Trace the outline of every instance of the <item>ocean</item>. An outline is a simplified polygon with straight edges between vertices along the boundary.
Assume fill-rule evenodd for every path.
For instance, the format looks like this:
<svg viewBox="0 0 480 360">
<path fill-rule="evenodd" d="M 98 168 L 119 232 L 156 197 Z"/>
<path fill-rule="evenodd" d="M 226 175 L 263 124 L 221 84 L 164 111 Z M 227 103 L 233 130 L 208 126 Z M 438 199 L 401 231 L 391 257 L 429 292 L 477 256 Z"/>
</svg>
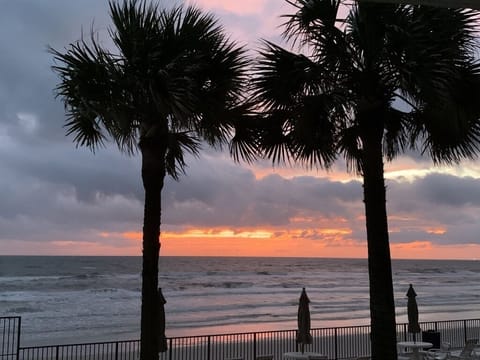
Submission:
<svg viewBox="0 0 480 360">
<path fill-rule="evenodd" d="M 367 259 L 287 258 L 205 257 L 168 257 L 160 256 L 159 282 L 166 300 L 166 333 L 168 337 L 271 330 L 287 330 L 295 328 L 298 302 L 302 287 L 306 288 L 309 297 L 313 328 L 337 326 L 364 325 L 369 323 L 369 297 Z M 138 339 L 140 330 L 141 257 L 0 256 L 0 316 L 22 316 L 22 346 Z M 413 284 L 416 291 L 421 321 L 480 318 L 480 261 L 426 260 L 392 260 L 397 322 L 406 322 L 406 294 L 409 283 Z"/>
</svg>

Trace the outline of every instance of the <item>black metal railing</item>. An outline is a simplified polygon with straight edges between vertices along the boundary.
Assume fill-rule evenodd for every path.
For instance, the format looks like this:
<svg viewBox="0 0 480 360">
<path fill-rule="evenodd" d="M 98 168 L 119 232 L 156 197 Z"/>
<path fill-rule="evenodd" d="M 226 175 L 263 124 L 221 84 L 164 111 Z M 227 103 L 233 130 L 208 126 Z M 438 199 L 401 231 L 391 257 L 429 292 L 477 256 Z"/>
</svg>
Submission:
<svg viewBox="0 0 480 360">
<path fill-rule="evenodd" d="M 277 360 L 281 359 L 284 352 L 299 351 L 295 341 L 296 335 L 296 330 L 285 330 L 283 331 L 271 331 L 168 338 L 169 351 L 160 354 L 160 360 L 222 360 L 242 357 L 246 360 L 254 360 L 257 356 L 271 354 Z M 8 353 L 13 357 L 0 357 L 0 360 L 138 360 L 140 353 L 140 344 L 138 340 L 59 345 L 20 347 L 17 339 L 7 340 Z M 319 352 L 327 355 L 329 359 L 351 359 L 358 356 L 370 354 L 370 326 L 358 326 L 312 329 L 313 344 L 306 346 L 307 351 Z M 438 332 L 442 342 L 449 342 L 453 348 L 462 348 L 467 338 L 478 338 L 480 334 L 480 319 L 421 322 L 421 330 Z M 397 324 L 397 341 L 412 340 L 412 334 L 407 333 L 407 324 Z M 18 320 L 18 337 L 20 333 L 20 320 Z M 15 326 L 11 325 L 12 329 L 17 329 Z"/>
<path fill-rule="evenodd" d="M 19 352 L 20 340 L 21 317 L 0 317 L 0 334 L 1 338 L 0 345 L 0 360 L 16 360 Z"/>
<path fill-rule="evenodd" d="M 18 360 L 73 360 L 77 359 L 88 360 L 138 360 L 140 351 L 140 340 L 128 340 L 126 341 L 119 341 L 92 343 L 43 346 L 21 347 L 20 346 Z"/>
</svg>

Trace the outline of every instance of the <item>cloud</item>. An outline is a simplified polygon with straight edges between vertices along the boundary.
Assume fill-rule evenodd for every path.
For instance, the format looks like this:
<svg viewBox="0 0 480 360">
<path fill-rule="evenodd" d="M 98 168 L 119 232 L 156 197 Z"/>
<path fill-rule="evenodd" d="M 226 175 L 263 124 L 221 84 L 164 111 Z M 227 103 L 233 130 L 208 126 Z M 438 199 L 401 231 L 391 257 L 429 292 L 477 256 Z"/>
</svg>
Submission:
<svg viewBox="0 0 480 360">
<path fill-rule="evenodd" d="M 336 217 L 341 210 L 348 219 L 357 216 L 352 208 L 361 203 L 361 185 L 354 181 L 346 183 L 332 182 L 326 178 L 298 177 L 287 179 L 275 174 L 257 179 L 251 171 L 234 164 L 229 158 L 222 161 L 214 157 L 203 157 L 197 161 L 191 162 L 187 173 L 195 175 L 183 177 L 179 182 L 167 181 L 165 188 L 165 222 L 177 225 L 182 224 L 190 226 L 282 226 L 288 226 L 292 218 L 305 217 Z"/>
<path fill-rule="evenodd" d="M 65 137 L 65 115 L 62 103 L 55 97 L 54 89 L 58 80 L 50 67 L 55 63 L 47 50 L 48 45 L 61 50 L 94 28 L 103 43 L 109 47 L 105 34 L 110 23 L 108 16 L 108 2 L 93 0 L 76 1 L 70 0 L 32 1 L 4 1 L 0 15 L 0 42 L 2 46 L 0 65 L 0 246 L 2 253 L 35 253 L 35 244 L 39 244 L 38 252 L 65 248 L 77 243 L 76 254 L 85 246 L 100 251 L 141 249 L 137 241 L 123 234 L 141 232 L 143 213 L 143 190 L 140 174 L 140 157 L 126 157 L 112 144 L 94 154 L 83 148 L 76 149 L 70 137 Z M 206 148 L 199 159 L 189 157 L 187 172 L 178 182 L 167 178 L 163 194 L 162 230 L 178 236 L 194 230 L 242 234 L 242 242 L 257 231 L 262 234 L 271 234 L 271 238 L 261 240 L 275 248 L 279 241 L 301 247 L 308 241 L 324 251 L 326 247 L 357 246 L 365 242 L 365 225 L 361 179 L 345 172 L 345 163 L 340 158 L 330 172 L 310 171 L 300 167 L 289 168 L 274 167 L 267 160 L 250 166 L 234 163 L 226 153 Z M 392 243 L 402 245 L 421 241 L 434 244 L 478 244 L 480 204 L 479 182 L 480 166 L 472 161 L 448 170 L 431 166 L 431 161 L 416 154 L 408 154 L 387 165 L 387 202 Z M 197 3 L 203 8 L 215 13 L 231 36 L 252 50 L 257 48 L 261 37 L 281 43 L 279 27 L 283 20 L 279 16 L 290 11 L 288 3 L 275 0 L 251 1 L 204 1 Z"/>
<path fill-rule="evenodd" d="M 399 241 L 427 240 L 442 244 L 450 243 L 455 244 L 480 243 L 478 235 L 480 220 L 480 198 L 477 193 L 480 186 L 480 180 L 469 177 L 460 177 L 439 173 L 433 173 L 410 182 L 401 182 L 389 181 L 389 189 L 387 197 L 389 213 L 395 215 L 390 217 L 390 227 L 396 229 L 392 239 Z"/>
</svg>

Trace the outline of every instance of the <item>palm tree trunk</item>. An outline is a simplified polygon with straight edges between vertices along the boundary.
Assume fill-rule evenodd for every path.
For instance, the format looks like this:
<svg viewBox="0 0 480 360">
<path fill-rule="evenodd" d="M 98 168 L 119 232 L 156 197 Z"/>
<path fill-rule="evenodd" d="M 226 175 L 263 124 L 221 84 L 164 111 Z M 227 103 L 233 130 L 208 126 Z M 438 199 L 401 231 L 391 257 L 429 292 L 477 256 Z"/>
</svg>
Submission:
<svg viewBox="0 0 480 360">
<path fill-rule="evenodd" d="M 158 323 L 159 314 L 158 295 L 158 268 L 160 244 L 161 200 L 161 194 L 163 186 L 165 174 L 164 155 L 158 145 L 153 145 L 151 141 L 142 140 L 140 144 L 140 148 L 142 153 L 142 177 L 145 193 L 143 240 L 142 296 L 141 315 L 141 339 L 140 360 L 159 360 L 159 346 L 160 328 L 161 324 Z"/>
<path fill-rule="evenodd" d="M 372 360 L 397 359 L 395 310 L 393 288 L 386 205 L 386 191 L 384 177 L 382 142 L 382 128 L 376 131 L 370 131 L 362 138 L 363 146 L 363 160 L 364 195 L 368 249 L 368 259 L 370 294 L 371 333 L 372 353 Z"/>
</svg>

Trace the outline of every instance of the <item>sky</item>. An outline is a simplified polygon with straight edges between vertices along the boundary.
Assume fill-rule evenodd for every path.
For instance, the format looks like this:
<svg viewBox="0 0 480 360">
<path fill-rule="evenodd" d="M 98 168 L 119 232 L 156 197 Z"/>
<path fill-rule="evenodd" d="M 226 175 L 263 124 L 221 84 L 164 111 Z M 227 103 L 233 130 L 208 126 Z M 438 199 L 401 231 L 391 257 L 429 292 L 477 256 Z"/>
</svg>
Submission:
<svg viewBox="0 0 480 360">
<path fill-rule="evenodd" d="M 110 25 L 107 2 L 98 0 L 0 0 L 0 255 L 141 255 L 141 235 L 143 216 L 143 191 L 140 175 L 140 157 L 122 155 L 112 143 L 94 153 L 84 148 L 76 148 L 71 137 L 65 136 L 65 114 L 63 105 L 53 91 L 59 80 L 52 70 L 53 60 L 47 49 L 48 45 L 60 51 L 94 29 L 108 47 L 107 30 Z M 252 256 L 367 257 L 366 237 L 361 178 L 347 172 L 343 159 L 339 159 L 330 171 L 304 169 L 300 167 L 275 167 L 265 161 L 250 165 L 234 163 L 227 153 L 205 147 L 198 158 L 188 157 L 187 174 L 177 182 L 168 177 L 163 190 L 161 255 Z M 391 251 L 393 258 L 480 259 L 480 161 L 469 161 L 453 167 L 434 167 L 430 159 L 411 153 L 386 165 L 387 195 Z M 200 0 L 189 2 L 215 14 L 231 38 L 255 53 L 261 38 L 280 42 L 282 15 L 292 10 L 286 2 L 278 0 Z M 159 3 L 170 7 L 172 0 Z"/>
</svg>

